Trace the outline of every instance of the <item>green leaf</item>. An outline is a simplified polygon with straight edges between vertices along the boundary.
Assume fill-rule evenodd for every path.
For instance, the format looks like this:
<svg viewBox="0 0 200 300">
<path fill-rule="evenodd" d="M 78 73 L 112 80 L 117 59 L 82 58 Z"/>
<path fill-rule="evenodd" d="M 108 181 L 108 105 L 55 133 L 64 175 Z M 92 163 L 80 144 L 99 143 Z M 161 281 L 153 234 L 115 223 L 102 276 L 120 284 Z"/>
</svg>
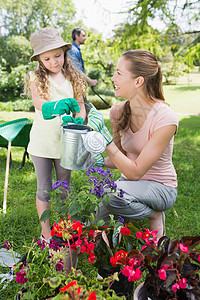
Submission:
<svg viewBox="0 0 200 300">
<path fill-rule="evenodd" d="M 121 228 L 124 226 L 121 222 L 117 222 L 114 227 L 113 235 L 112 238 L 113 246 L 116 247 L 119 242 L 119 236 Z"/>
<path fill-rule="evenodd" d="M 96 224 L 98 226 L 104 226 L 105 225 L 105 221 L 103 219 L 99 219 Z"/>
<path fill-rule="evenodd" d="M 81 206 L 79 202 L 78 201 L 73 203 L 72 204 L 69 209 L 69 215 L 73 216 L 74 215 L 78 213 L 79 211 L 80 213 L 81 207 Z"/>
<path fill-rule="evenodd" d="M 45 210 L 42 214 L 40 218 L 40 222 L 44 222 L 50 218 L 51 216 L 51 211 L 49 210 Z"/>
<path fill-rule="evenodd" d="M 79 198 L 83 199 L 84 200 L 88 198 L 88 194 L 84 191 L 80 191 L 82 192 L 79 192 L 78 197 Z"/>
<path fill-rule="evenodd" d="M 51 277 L 47 278 L 43 278 L 44 283 L 49 283 L 50 287 L 54 288 L 54 289 L 58 287 L 61 283 L 62 280 L 61 277 L 57 276 L 56 277 L 50 278 Z"/>
</svg>

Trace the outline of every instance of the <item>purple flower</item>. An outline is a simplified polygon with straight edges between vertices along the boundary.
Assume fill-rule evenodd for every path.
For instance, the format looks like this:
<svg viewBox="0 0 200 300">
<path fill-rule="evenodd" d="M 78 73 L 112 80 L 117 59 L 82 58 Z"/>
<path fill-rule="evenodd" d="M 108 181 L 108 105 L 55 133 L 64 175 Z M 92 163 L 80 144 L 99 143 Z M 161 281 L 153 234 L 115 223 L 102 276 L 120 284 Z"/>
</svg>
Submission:
<svg viewBox="0 0 200 300">
<path fill-rule="evenodd" d="M 70 188 L 69 187 L 68 182 L 66 180 L 61 182 L 61 186 L 66 189 Z"/>
<path fill-rule="evenodd" d="M 59 188 L 61 185 L 62 184 L 60 180 L 57 180 L 56 182 L 52 184 L 52 188 L 55 190 Z"/>
<path fill-rule="evenodd" d="M 60 248 L 59 246 L 60 244 L 58 241 L 51 239 L 50 241 L 49 248 L 50 248 L 56 251 L 61 249 Z"/>
<path fill-rule="evenodd" d="M 64 266 L 63 267 L 63 262 L 61 258 L 56 264 L 56 266 L 55 266 L 57 271 L 61 271 L 62 270 Z"/>
<path fill-rule="evenodd" d="M 25 278 L 26 274 L 26 271 L 25 273 L 22 269 L 21 271 L 16 273 L 16 282 L 22 284 L 26 283 L 28 280 L 28 278 Z"/>
<path fill-rule="evenodd" d="M 91 172 L 91 174 L 97 171 L 96 170 L 94 167 L 89 168 L 86 172 L 85 172 L 88 177 L 90 174 Z"/>
<path fill-rule="evenodd" d="M 118 216 L 119 221 L 122 223 L 124 223 L 124 219 L 120 216 Z"/>
<path fill-rule="evenodd" d="M 8 250 L 13 247 L 13 242 L 9 242 L 9 238 L 3 245 L 2 247 Z"/>
<path fill-rule="evenodd" d="M 45 249 L 46 246 L 45 243 L 46 245 L 45 241 L 37 241 L 37 243 L 36 241 L 37 245 L 43 249 Z"/>
<path fill-rule="evenodd" d="M 123 198 L 123 196 L 125 192 L 121 189 L 120 188 L 119 197 Z"/>
</svg>

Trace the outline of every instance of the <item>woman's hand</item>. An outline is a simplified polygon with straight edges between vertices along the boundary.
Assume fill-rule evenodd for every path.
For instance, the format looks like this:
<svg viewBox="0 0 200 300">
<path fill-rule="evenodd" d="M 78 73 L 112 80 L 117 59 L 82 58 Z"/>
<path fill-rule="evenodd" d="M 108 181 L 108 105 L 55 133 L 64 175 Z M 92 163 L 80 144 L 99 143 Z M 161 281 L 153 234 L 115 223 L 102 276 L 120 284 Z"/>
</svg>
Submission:
<svg viewBox="0 0 200 300">
<path fill-rule="evenodd" d="M 92 107 L 89 113 L 88 118 L 88 126 L 89 126 L 94 129 L 94 130 L 99 132 L 104 138 L 106 140 L 106 144 L 108 145 L 113 141 L 113 137 L 112 136 L 108 130 L 104 123 L 104 119 L 102 114 L 96 109 L 93 107 Z"/>
</svg>

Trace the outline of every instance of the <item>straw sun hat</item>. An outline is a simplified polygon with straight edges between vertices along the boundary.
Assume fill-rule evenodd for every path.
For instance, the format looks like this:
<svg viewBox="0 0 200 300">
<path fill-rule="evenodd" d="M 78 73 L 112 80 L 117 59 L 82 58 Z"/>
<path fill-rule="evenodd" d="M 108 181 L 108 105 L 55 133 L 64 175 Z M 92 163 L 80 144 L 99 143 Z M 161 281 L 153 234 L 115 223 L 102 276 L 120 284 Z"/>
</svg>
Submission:
<svg viewBox="0 0 200 300">
<path fill-rule="evenodd" d="M 52 27 L 46 27 L 48 28 L 44 28 L 40 29 L 31 35 L 30 42 L 31 47 L 33 48 L 34 52 L 30 59 L 32 61 L 38 60 L 37 56 L 45 52 L 56 49 L 64 46 L 66 51 L 71 50 L 72 46 L 71 43 L 66 43 L 62 38 L 58 30 Z"/>
</svg>

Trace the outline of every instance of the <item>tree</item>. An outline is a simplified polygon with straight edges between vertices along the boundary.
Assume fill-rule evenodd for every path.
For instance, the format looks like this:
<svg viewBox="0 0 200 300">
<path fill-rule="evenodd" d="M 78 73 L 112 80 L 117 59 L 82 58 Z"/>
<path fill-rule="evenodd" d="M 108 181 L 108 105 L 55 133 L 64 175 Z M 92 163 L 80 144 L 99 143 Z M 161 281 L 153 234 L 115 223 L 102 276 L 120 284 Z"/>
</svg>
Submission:
<svg viewBox="0 0 200 300">
<path fill-rule="evenodd" d="M 14 36 L 18 36 L 18 35 L 26 37 L 29 40 L 31 34 L 37 30 L 37 29 L 49 26 L 53 26 L 58 28 L 62 28 L 65 32 L 69 31 L 69 38 L 70 36 L 71 22 L 75 14 L 75 7 L 72 0 L 8 0 L 4 2 L 1 0 L 1 9 L 0 9 L 2 21 L 2 28 L 5 35 Z"/>
</svg>

